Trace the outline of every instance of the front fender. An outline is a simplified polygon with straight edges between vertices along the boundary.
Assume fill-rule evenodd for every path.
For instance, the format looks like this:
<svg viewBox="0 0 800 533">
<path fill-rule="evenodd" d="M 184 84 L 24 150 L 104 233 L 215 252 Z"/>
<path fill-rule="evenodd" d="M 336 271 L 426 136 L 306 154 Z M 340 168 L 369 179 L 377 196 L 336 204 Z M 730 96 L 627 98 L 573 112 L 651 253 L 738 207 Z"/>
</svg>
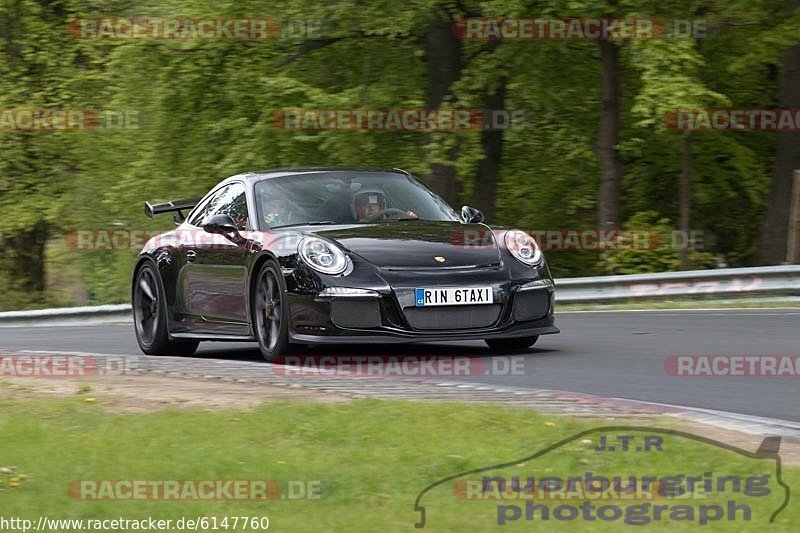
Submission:
<svg viewBox="0 0 800 533">
<path fill-rule="evenodd" d="M 179 307 L 179 285 L 180 269 L 179 258 L 176 248 L 165 246 L 153 250 L 141 253 L 138 258 L 131 282 L 131 302 L 133 302 L 133 292 L 136 288 L 135 283 L 136 277 L 142 266 L 148 263 L 156 270 L 164 299 L 169 332 L 174 331 L 173 327 Z"/>
</svg>

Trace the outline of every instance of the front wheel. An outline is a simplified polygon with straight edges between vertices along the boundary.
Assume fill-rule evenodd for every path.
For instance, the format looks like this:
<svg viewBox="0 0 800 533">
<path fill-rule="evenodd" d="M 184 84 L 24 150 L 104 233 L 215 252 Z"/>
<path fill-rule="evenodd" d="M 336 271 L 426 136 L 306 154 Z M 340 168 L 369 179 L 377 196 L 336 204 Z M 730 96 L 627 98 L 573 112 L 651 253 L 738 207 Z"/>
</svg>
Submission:
<svg viewBox="0 0 800 533">
<path fill-rule="evenodd" d="M 526 349 L 534 345 L 538 339 L 538 336 L 534 336 L 528 337 L 502 339 L 486 339 L 485 342 L 491 349 L 498 351 L 513 351 Z"/>
<path fill-rule="evenodd" d="M 290 353 L 291 346 L 289 342 L 288 327 L 288 307 L 285 303 L 282 276 L 278 268 L 274 263 L 267 261 L 261 268 L 255 285 L 253 310 L 255 330 L 260 350 L 264 359 L 273 363 L 280 355 Z"/>
<path fill-rule="evenodd" d="M 166 313 L 166 304 L 163 291 L 156 272 L 152 265 L 146 263 L 138 272 L 136 277 L 133 294 L 133 309 L 136 338 L 142 352 L 148 355 L 164 355 L 183 356 L 192 355 L 198 347 L 199 341 L 171 341 L 168 335 Z"/>
</svg>

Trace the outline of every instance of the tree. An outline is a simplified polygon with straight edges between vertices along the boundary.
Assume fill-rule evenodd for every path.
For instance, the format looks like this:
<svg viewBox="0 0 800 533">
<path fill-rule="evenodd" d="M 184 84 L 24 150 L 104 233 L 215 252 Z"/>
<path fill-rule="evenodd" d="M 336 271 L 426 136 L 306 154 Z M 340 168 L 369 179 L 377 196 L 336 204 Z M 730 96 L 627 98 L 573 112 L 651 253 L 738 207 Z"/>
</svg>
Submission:
<svg viewBox="0 0 800 533">
<path fill-rule="evenodd" d="M 781 131 L 777 134 L 774 169 L 762 228 L 758 259 L 761 264 L 778 264 L 786 261 L 788 230 L 794 171 L 800 169 L 800 131 Z M 781 53 L 777 108 L 782 109 L 800 109 L 800 42 L 786 49 Z M 800 0 L 790 0 L 787 4 L 787 8 L 796 13 L 800 12 Z"/>
<path fill-rule="evenodd" d="M 620 228 L 620 209 L 623 169 L 618 147 L 620 140 L 620 53 L 618 45 L 608 40 L 601 40 L 599 43 L 601 55 L 601 114 L 597 150 L 603 172 L 598 197 L 598 227 L 603 228 Z"/>
</svg>

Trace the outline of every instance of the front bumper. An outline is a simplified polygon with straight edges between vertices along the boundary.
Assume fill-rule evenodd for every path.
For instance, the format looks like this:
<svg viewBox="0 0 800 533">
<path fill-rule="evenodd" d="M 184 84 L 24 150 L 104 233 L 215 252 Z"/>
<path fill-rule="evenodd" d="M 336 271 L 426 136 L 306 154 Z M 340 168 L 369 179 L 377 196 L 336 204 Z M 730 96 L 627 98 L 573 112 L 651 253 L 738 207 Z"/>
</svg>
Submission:
<svg viewBox="0 0 800 533">
<path fill-rule="evenodd" d="M 560 333 L 559 329 L 553 325 L 551 320 L 549 325 L 543 325 L 539 327 L 518 328 L 485 332 L 466 332 L 462 330 L 455 332 L 443 332 L 435 334 L 426 334 L 422 335 L 415 333 L 382 331 L 378 334 L 372 332 L 354 335 L 318 335 L 291 333 L 290 337 L 292 342 L 307 344 L 392 344 L 405 343 L 440 342 L 452 342 L 474 340 L 526 337 Z"/>
<path fill-rule="evenodd" d="M 314 344 L 351 344 L 398 343 L 477 340 L 526 337 L 559 333 L 559 329 L 555 327 L 553 314 L 554 292 L 548 275 L 514 282 L 495 280 L 491 283 L 495 304 L 487 305 L 415 308 L 414 303 L 414 286 L 431 286 L 414 283 L 382 288 L 374 287 L 373 296 L 321 297 L 316 294 L 290 292 L 288 300 L 290 312 L 290 340 L 295 343 Z M 532 281 L 545 281 L 544 284 L 522 289 Z"/>
</svg>

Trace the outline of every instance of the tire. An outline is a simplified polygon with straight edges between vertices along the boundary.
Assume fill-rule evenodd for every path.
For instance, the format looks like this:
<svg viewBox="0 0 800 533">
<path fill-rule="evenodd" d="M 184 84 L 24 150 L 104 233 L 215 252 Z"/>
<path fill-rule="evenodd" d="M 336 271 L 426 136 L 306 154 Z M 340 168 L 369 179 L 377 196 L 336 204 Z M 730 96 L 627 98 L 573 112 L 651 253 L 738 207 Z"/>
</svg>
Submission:
<svg viewBox="0 0 800 533">
<path fill-rule="evenodd" d="M 133 290 L 133 309 L 135 330 L 137 341 L 142 352 L 148 355 L 160 355 L 185 356 L 194 354 L 199 345 L 199 341 L 171 341 L 168 336 L 166 310 L 166 299 L 158 274 L 151 264 L 146 263 L 137 273 Z"/>
<path fill-rule="evenodd" d="M 501 351 L 515 351 L 527 349 L 535 344 L 540 337 L 536 336 L 528 337 L 502 339 L 486 339 L 485 342 L 492 350 Z"/>
<path fill-rule="evenodd" d="M 289 343 L 289 315 L 284 281 L 279 269 L 273 261 L 266 261 L 262 266 L 258 274 L 252 295 L 253 323 L 256 337 L 263 358 L 269 362 L 276 362 L 281 355 L 292 353 L 295 347 Z"/>
</svg>

